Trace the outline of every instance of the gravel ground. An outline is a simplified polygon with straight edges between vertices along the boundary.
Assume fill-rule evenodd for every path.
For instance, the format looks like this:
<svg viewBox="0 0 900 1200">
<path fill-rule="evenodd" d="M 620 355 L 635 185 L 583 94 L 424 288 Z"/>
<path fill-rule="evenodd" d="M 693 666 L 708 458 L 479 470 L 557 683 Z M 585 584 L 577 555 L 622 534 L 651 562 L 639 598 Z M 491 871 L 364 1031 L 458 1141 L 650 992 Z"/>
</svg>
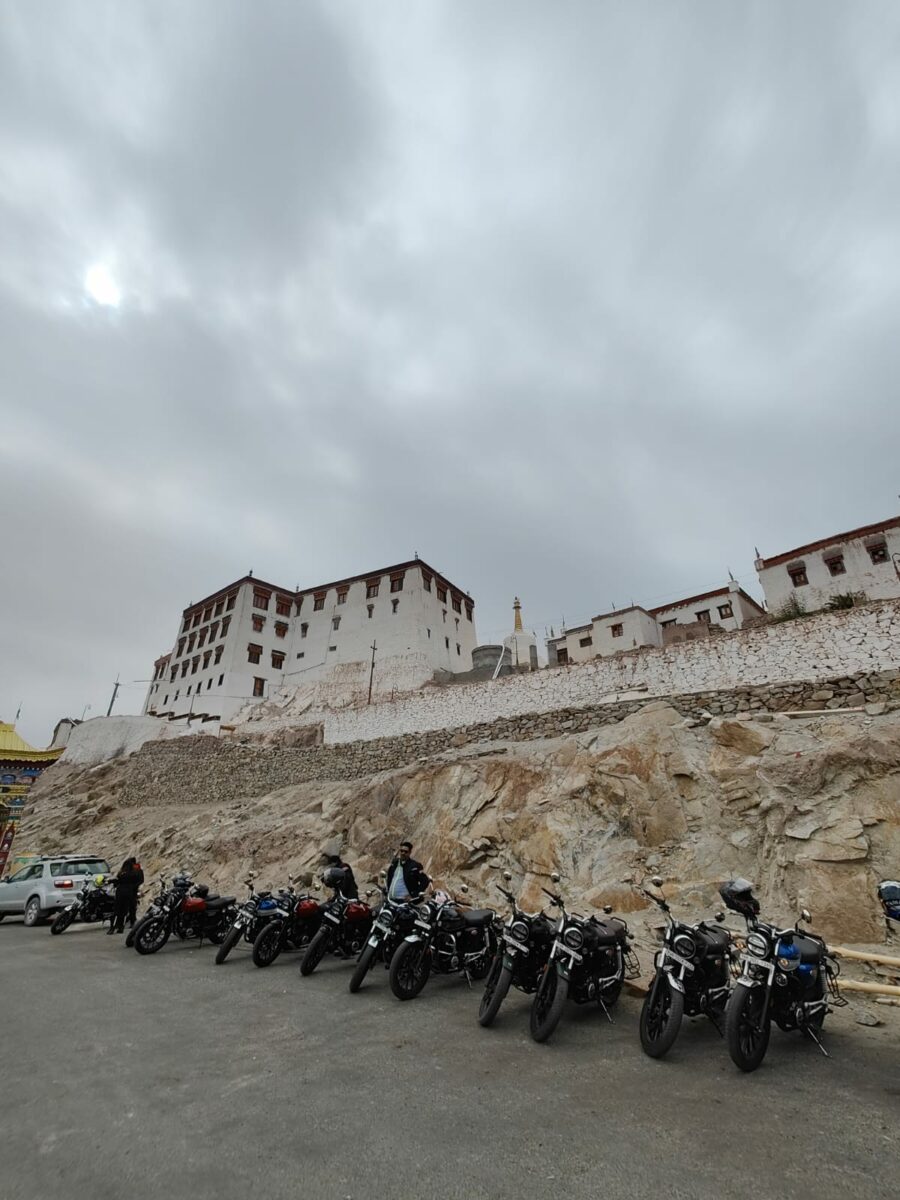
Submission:
<svg viewBox="0 0 900 1200">
<path fill-rule="evenodd" d="M 75 927 L 59 938 L 9 919 L 0 924 L 0 984 L 4 1021 L 1 1195 L 7 1200 L 159 1200 L 279 1200 L 313 1193 L 322 1200 L 399 1197 L 501 1200 L 564 1195 L 567 1200 L 651 1196 L 740 1200 L 750 1196 L 882 1197 L 896 1193 L 900 1170 L 900 1018 L 886 1009 L 882 1028 L 863 1028 L 846 1011 L 826 1026 L 830 1060 L 802 1038 L 773 1033 L 769 1056 L 758 1073 L 746 1077 L 734 1068 L 716 1031 L 707 1022 L 687 1023 L 670 1057 L 659 1064 L 642 1055 L 637 1037 L 638 999 L 624 996 L 611 1026 L 597 1010 L 571 1007 L 551 1043 L 538 1047 L 527 1037 L 528 998 L 512 992 L 493 1030 L 481 1030 L 476 1021 L 478 993 L 457 980 L 434 979 L 418 1000 L 402 1005 L 391 996 L 383 969 L 357 997 L 346 992 L 350 965 L 329 959 L 309 980 L 300 978 L 297 956 L 287 955 L 265 971 L 254 968 L 244 948 L 216 968 L 212 948 L 176 944 L 144 959 L 95 927 Z"/>
</svg>

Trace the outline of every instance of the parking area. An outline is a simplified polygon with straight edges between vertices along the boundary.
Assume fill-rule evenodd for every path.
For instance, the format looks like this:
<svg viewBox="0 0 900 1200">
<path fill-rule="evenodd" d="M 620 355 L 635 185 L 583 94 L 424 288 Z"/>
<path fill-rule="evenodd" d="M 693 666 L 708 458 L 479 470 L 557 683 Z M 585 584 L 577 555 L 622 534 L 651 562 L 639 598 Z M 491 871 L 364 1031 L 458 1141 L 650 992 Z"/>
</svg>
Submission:
<svg viewBox="0 0 900 1200">
<path fill-rule="evenodd" d="M 329 959 L 309 980 L 300 978 L 296 955 L 285 955 L 269 969 L 256 969 L 243 948 L 217 968 L 212 948 L 172 944 L 152 958 L 142 958 L 96 927 L 76 926 L 60 938 L 9 919 L 0 924 L 0 992 L 3 1014 L 1 1193 L 7 1200 L 197 1198 L 278 1200 L 308 1194 L 331 1200 L 403 1196 L 502 1200 L 559 1195 L 575 1200 L 604 1196 L 755 1197 L 766 1194 L 871 1197 L 894 1194 L 900 1172 L 900 1022 L 869 1031 L 843 1013 L 827 1037 L 830 1061 L 798 1037 L 775 1034 L 762 1070 L 745 1077 L 734 1068 L 712 1025 L 688 1022 L 670 1058 L 658 1064 L 642 1056 L 637 1038 L 638 1000 L 624 997 L 611 1026 L 598 1011 L 572 1008 L 551 1043 L 538 1047 L 527 1035 L 528 998 L 511 992 L 494 1029 L 482 1031 L 476 1021 L 479 994 L 458 980 L 432 980 L 420 999 L 402 1005 L 391 996 L 382 969 L 356 997 L 346 992 L 350 965 Z"/>
</svg>

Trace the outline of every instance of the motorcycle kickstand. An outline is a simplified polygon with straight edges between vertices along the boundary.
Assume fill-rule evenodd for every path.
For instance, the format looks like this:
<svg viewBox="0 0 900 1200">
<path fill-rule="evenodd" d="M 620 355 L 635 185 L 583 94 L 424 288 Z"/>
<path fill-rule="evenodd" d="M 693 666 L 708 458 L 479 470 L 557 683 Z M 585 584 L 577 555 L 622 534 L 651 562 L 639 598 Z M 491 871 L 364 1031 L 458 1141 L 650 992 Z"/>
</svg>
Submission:
<svg viewBox="0 0 900 1200">
<path fill-rule="evenodd" d="M 713 1014 L 711 1010 L 707 1010 L 707 1016 L 718 1032 L 720 1037 L 724 1037 L 724 1031 L 717 1018 Z"/>
<path fill-rule="evenodd" d="M 831 1056 L 822 1043 L 811 1028 L 807 1026 L 805 1031 L 811 1038 L 826 1058 L 830 1058 Z"/>
<path fill-rule="evenodd" d="M 602 998 L 598 996 L 597 1001 L 610 1024 L 614 1024 L 615 1023 L 610 1013 L 608 1008 Z"/>
</svg>

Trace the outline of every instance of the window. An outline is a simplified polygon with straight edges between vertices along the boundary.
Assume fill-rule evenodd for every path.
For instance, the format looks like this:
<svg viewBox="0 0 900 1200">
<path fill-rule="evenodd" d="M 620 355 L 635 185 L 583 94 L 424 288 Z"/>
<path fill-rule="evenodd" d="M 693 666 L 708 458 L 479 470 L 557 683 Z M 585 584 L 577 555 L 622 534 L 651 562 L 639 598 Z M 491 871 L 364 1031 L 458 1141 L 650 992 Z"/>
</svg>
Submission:
<svg viewBox="0 0 900 1200">
<path fill-rule="evenodd" d="M 218 665 L 221 659 L 224 650 L 224 646 L 220 644 L 220 645 L 216 647 L 214 657 L 214 664 Z"/>
<path fill-rule="evenodd" d="M 374 604 L 367 604 L 367 611 L 368 619 L 372 619 L 374 611 Z"/>
<path fill-rule="evenodd" d="M 459 643 L 456 643 L 456 652 L 459 657 L 461 654 L 461 648 Z"/>
<path fill-rule="evenodd" d="M 328 648 L 329 652 L 338 650 L 336 645 L 330 645 Z"/>
<path fill-rule="evenodd" d="M 210 678 L 207 682 L 207 690 L 210 690 L 212 686 L 212 679 Z"/>
<path fill-rule="evenodd" d="M 191 666 L 191 673 L 194 674 L 197 672 L 199 665 L 200 660 L 200 656 L 198 655 L 192 659 Z"/>
<path fill-rule="evenodd" d="M 438 601 L 442 603 L 446 603 L 447 597 L 447 589 L 439 585 L 436 588 Z"/>
<path fill-rule="evenodd" d="M 466 608 L 466 615 L 467 619 L 471 622 L 473 617 L 473 605 L 467 601 L 465 606 Z"/>
<path fill-rule="evenodd" d="M 846 570 L 843 555 L 833 555 L 824 560 L 832 576 L 838 576 L 846 573 Z"/>
<path fill-rule="evenodd" d="M 429 639 L 431 638 L 431 629 L 427 628 L 426 632 Z"/>
<path fill-rule="evenodd" d="M 301 632 L 301 638 L 306 638 L 308 631 L 308 623 L 302 623 L 300 628 Z"/>
<path fill-rule="evenodd" d="M 348 592 L 348 588 L 337 589 L 336 602 L 338 605 L 342 605 L 346 603 Z"/>
<path fill-rule="evenodd" d="M 808 580 L 806 572 L 805 565 L 798 565 L 793 567 L 788 567 L 788 573 L 794 587 L 800 587 L 808 584 Z"/>
<path fill-rule="evenodd" d="M 282 670 L 285 656 L 283 652 L 275 651 L 271 651 L 271 657 L 272 667 L 277 670 Z"/>
<path fill-rule="evenodd" d="M 203 647 L 206 641 L 207 636 L 209 632 L 209 627 L 204 627 L 199 634 L 198 643 L 198 647 Z"/>
<path fill-rule="evenodd" d="M 661 627 L 665 629 L 676 625 L 676 619 L 672 618 L 661 622 Z"/>
<path fill-rule="evenodd" d="M 390 583 L 390 591 L 393 593 L 402 591 L 403 587 L 403 581 L 404 577 L 403 574 L 391 576 Z"/>
<path fill-rule="evenodd" d="M 163 706 L 164 707 L 167 705 L 168 701 L 168 695 L 167 693 L 164 697 Z"/>
<path fill-rule="evenodd" d="M 251 619 L 252 621 L 252 627 L 254 632 L 262 632 L 264 627 L 265 618 L 261 615 L 253 614 Z"/>
<path fill-rule="evenodd" d="M 711 617 L 710 610 L 703 610 L 695 612 L 695 615 L 697 622 L 707 624 L 707 625 L 711 623 Z"/>
<path fill-rule="evenodd" d="M 305 657 L 305 652 L 298 652 L 296 656 L 298 660 Z"/>
<path fill-rule="evenodd" d="M 277 621 L 274 626 L 276 637 L 283 639 L 286 635 L 288 630 L 288 626 L 287 622 Z"/>
<path fill-rule="evenodd" d="M 431 592 L 432 588 L 432 575 L 423 572 L 423 586 L 425 591 Z"/>
<path fill-rule="evenodd" d="M 319 593 L 314 596 L 314 611 L 319 611 L 324 609 L 326 593 Z"/>
<path fill-rule="evenodd" d="M 459 626 L 459 619 L 455 617 L 455 627 L 458 634 Z"/>
<path fill-rule="evenodd" d="M 173 702 L 178 700 L 180 692 L 181 691 L 177 690 L 176 691 L 174 695 L 174 700 Z"/>
<path fill-rule="evenodd" d="M 445 648 L 449 650 L 450 643 L 448 637 L 445 637 Z"/>
<path fill-rule="evenodd" d="M 208 622 L 211 618 L 212 614 L 212 606 L 210 605 L 205 608 L 203 612 L 203 621 L 204 623 Z"/>
<path fill-rule="evenodd" d="M 557 664 L 568 664 L 569 661 L 567 648 L 559 647 L 557 649 Z"/>
<path fill-rule="evenodd" d="M 454 611 L 460 613 L 462 612 L 461 603 L 461 597 L 454 594 L 452 597 L 452 606 Z"/>
<path fill-rule="evenodd" d="M 189 667 L 189 662 L 185 659 L 181 665 L 181 676 L 183 679 L 186 675 Z"/>
<path fill-rule="evenodd" d="M 191 685 L 189 685 L 187 689 L 187 695 L 191 695 Z"/>
<path fill-rule="evenodd" d="M 176 657 L 180 657 L 183 655 L 186 642 L 186 638 L 183 637 L 179 639 L 176 653 Z"/>
<path fill-rule="evenodd" d="M 271 593 L 258 589 L 254 589 L 253 596 L 253 607 L 265 610 L 268 610 Z"/>
<path fill-rule="evenodd" d="M 172 667 L 170 673 L 170 682 L 174 682 L 177 674 L 178 667 Z"/>
<path fill-rule="evenodd" d="M 216 618 L 220 617 L 223 611 L 224 607 L 224 600 L 220 600 L 215 604 L 214 615 Z"/>
<path fill-rule="evenodd" d="M 617 638 L 623 636 L 624 631 L 622 623 L 612 624 L 610 628 L 611 636 Z"/>
<path fill-rule="evenodd" d="M 209 641 L 212 642 L 216 639 L 219 627 L 219 622 L 215 621 L 210 625 L 209 630 Z"/>
<path fill-rule="evenodd" d="M 208 650 L 204 652 L 203 659 L 203 669 L 205 670 L 209 667 L 212 654 L 212 650 Z"/>
<path fill-rule="evenodd" d="M 592 645 L 592 638 L 589 634 L 579 639 L 579 645 L 582 647 L 588 647 Z"/>
<path fill-rule="evenodd" d="M 230 625 L 230 617 L 224 617 L 222 621 L 222 626 L 221 633 L 223 638 L 227 636 Z"/>
<path fill-rule="evenodd" d="M 733 609 L 731 603 L 727 603 L 722 605 L 718 606 L 718 614 L 721 619 L 733 618 Z"/>
<path fill-rule="evenodd" d="M 341 620 L 340 616 L 336 616 L 332 618 L 332 626 L 333 630 L 337 631 L 339 629 Z"/>
<path fill-rule="evenodd" d="M 187 648 L 187 653 L 190 653 L 194 648 L 196 640 L 196 634 L 192 633 L 188 639 Z"/>
<path fill-rule="evenodd" d="M 265 692 L 265 678 L 254 677 L 253 684 L 253 691 L 252 693 L 254 697 L 263 697 Z"/>
<path fill-rule="evenodd" d="M 224 679 L 224 674 L 221 674 L 218 679 L 217 686 L 220 687 L 223 685 Z"/>
<path fill-rule="evenodd" d="M 377 598 L 379 591 L 379 585 L 380 581 L 377 579 L 367 581 L 366 590 L 366 598 L 368 599 Z"/>
<path fill-rule="evenodd" d="M 226 602 L 226 610 L 230 610 L 234 608 L 236 600 L 237 592 L 233 592 L 228 595 Z"/>
<path fill-rule="evenodd" d="M 887 547 L 884 541 L 867 547 L 872 563 L 876 565 L 889 562 Z"/>
<path fill-rule="evenodd" d="M 182 631 L 186 633 L 189 630 L 191 622 L 191 618 L 190 615 L 185 616 L 183 624 Z"/>
<path fill-rule="evenodd" d="M 295 600 L 295 609 L 296 615 L 300 615 L 299 614 L 302 608 L 303 600 L 303 596 L 298 596 Z"/>
<path fill-rule="evenodd" d="M 200 609 L 193 614 L 192 627 L 193 628 L 197 627 L 200 623 L 202 614 Z"/>
<path fill-rule="evenodd" d="M 442 618 L 444 623 L 446 623 L 447 616 L 447 612 L 446 610 L 442 610 Z"/>
<path fill-rule="evenodd" d="M 392 608 L 392 614 L 396 614 L 398 610 L 399 600 L 394 598 L 391 602 Z"/>
<path fill-rule="evenodd" d="M 276 597 L 276 615 L 281 616 L 291 616 L 291 599 L 280 595 Z"/>
<path fill-rule="evenodd" d="M 248 662 L 255 664 L 259 664 L 261 657 L 262 649 L 261 645 L 250 643 L 252 644 L 248 644 Z"/>
</svg>

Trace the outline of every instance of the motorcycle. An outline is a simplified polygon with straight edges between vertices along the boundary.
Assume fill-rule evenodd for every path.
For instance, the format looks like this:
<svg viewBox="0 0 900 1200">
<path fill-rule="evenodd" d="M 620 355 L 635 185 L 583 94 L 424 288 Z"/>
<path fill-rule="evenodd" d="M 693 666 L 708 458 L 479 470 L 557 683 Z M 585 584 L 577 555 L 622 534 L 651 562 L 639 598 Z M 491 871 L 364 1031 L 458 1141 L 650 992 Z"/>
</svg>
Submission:
<svg viewBox="0 0 900 1200">
<path fill-rule="evenodd" d="M 469 983 L 486 978 L 497 950 L 497 940 L 494 924 L 497 915 L 491 909 L 466 909 L 458 907 L 445 893 L 437 893 L 416 916 L 413 932 L 406 936 L 392 957 L 389 976 L 391 990 L 399 1000 L 409 1000 L 421 993 L 431 973 L 464 975 Z M 460 890 L 465 893 L 469 890 L 464 884 Z"/>
<path fill-rule="evenodd" d="M 254 891 L 255 872 L 251 871 L 243 882 L 249 893 L 248 897 L 237 909 L 233 921 L 216 953 L 215 960 L 216 965 L 222 965 L 242 937 L 252 945 L 261 931 L 275 915 L 282 900 L 281 895 L 276 899 L 270 890 Z"/>
<path fill-rule="evenodd" d="M 829 954 L 824 939 L 800 928 L 800 921 L 807 923 L 812 919 L 804 908 L 794 928 L 781 929 L 758 919 L 760 905 L 752 893 L 752 884 L 742 878 L 722 884 L 719 892 L 727 908 L 743 916 L 747 926 L 746 947 L 740 958 L 741 973 L 727 1003 L 725 1017 L 727 1044 L 732 1061 L 743 1071 L 749 1072 L 759 1068 L 767 1051 L 772 1019 L 784 1031 L 801 1030 L 830 1058 L 819 1037 L 827 1012 L 847 1004 L 838 987 L 839 965 Z"/>
<path fill-rule="evenodd" d="M 192 877 L 190 872 L 183 870 L 173 877 L 171 884 L 167 886 L 167 877 L 164 873 L 158 876 L 158 891 L 146 910 L 131 928 L 126 936 L 124 945 L 129 948 L 133 948 L 135 936 L 140 929 L 143 923 L 160 912 L 162 904 L 168 890 L 187 891 L 192 884 Z"/>
<path fill-rule="evenodd" d="M 632 939 L 624 919 L 609 916 L 612 906 L 604 906 L 605 919 L 585 918 L 567 911 L 562 896 L 542 888 L 560 914 L 548 961 L 532 1003 L 530 1018 L 530 1033 L 535 1042 L 545 1042 L 560 1022 L 568 997 L 580 1004 L 596 1001 L 612 1024 L 610 1009 L 618 999 L 625 979 L 636 978 L 640 972 L 638 960 L 628 943 Z M 558 885 L 561 876 L 553 871 L 550 879 Z"/>
<path fill-rule="evenodd" d="M 642 1007 L 639 1029 L 642 1048 L 649 1057 L 661 1058 L 670 1050 L 679 1033 L 683 1017 L 707 1016 L 721 1035 L 725 1008 L 730 990 L 732 933 L 720 924 L 725 918 L 724 911 L 716 914 L 716 924 L 701 921 L 693 925 L 674 920 L 662 890 L 663 882 L 658 875 L 650 880 L 658 895 L 641 886 L 639 890 L 661 909 L 667 919 L 662 948 L 655 956 L 655 972 Z"/>
<path fill-rule="evenodd" d="M 50 934 L 57 935 L 63 933 L 77 918 L 86 923 L 104 922 L 111 919 L 115 911 L 115 892 L 110 878 L 105 875 L 97 875 L 83 881 L 80 892 L 74 901 L 58 912 L 51 923 Z"/>
<path fill-rule="evenodd" d="M 321 925 L 307 946 L 299 968 L 303 977 L 312 974 L 328 951 L 346 959 L 357 956 L 365 945 L 373 925 L 373 913 L 368 903 L 357 899 L 348 899 L 335 890 L 332 898 L 320 907 Z"/>
<path fill-rule="evenodd" d="M 520 909 L 515 894 L 498 884 L 498 889 L 511 905 L 510 916 L 501 931 L 498 949 L 487 977 L 479 1011 L 479 1024 L 486 1028 L 492 1024 L 511 986 L 527 994 L 533 994 L 537 989 L 549 957 L 555 926 L 544 912 L 530 913 Z M 511 872 L 505 871 L 503 877 L 508 884 L 512 879 Z"/>
<path fill-rule="evenodd" d="M 252 959 L 256 967 L 265 967 L 272 964 L 285 948 L 306 949 L 321 926 L 320 904 L 315 896 L 307 894 L 296 894 L 293 887 L 294 877 L 289 877 L 290 887 L 281 890 L 274 909 L 258 932 L 253 942 Z"/>
<path fill-rule="evenodd" d="M 164 946 L 173 933 L 182 941 L 197 938 L 201 945 L 204 939 L 220 946 L 235 918 L 235 896 L 221 896 L 210 892 L 207 885 L 197 884 L 185 889 L 174 886 L 163 894 L 157 914 L 145 918 L 135 930 L 134 947 L 140 955 L 154 954 Z"/>
<path fill-rule="evenodd" d="M 401 902 L 391 900 L 384 888 L 379 888 L 383 897 L 382 903 L 375 916 L 374 924 L 368 939 L 360 954 L 349 984 L 349 992 L 357 993 L 370 970 L 379 960 L 387 970 L 397 949 L 412 932 L 417 916 L 417 907 L 421 901 L 422 897 L 411 897 Z"/>
</svg>

